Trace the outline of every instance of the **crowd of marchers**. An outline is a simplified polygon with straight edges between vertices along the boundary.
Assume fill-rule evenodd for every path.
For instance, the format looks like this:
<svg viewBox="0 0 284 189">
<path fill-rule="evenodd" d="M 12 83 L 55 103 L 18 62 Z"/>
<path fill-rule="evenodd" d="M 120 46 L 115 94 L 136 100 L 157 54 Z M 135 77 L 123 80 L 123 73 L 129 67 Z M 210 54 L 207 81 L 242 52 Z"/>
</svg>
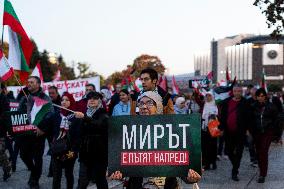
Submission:
<svg viewBox="0 0 284 189">
<path fill-rule="evenodd" d="M 268 93 L 265 89 L 249 86 L 244 92 L 242 87 L 236 84 L 232 89 L 231 96 L 217 104 L 214 99 L 214 94 L 209 91 L 202 94 L 197 91 L 186 94 L 172 95 L 158 86 L 158 72 L 148 67 L 139 74 L 143 89 L 139 92 L 125 88 L 118 83 L 110 97 L 90 83 L 85 86 L 85 95 L 78 102 L 67 91 L 60 95 L 56 87 L 52 86 L 48 88 L 48 95 L 42 91 L 40 78 L 33 76 L 28 77 L 27 85 L 14 99 L 3 83 L 1 83 L 0 104 L 0 162 L 3 168 L 3 180 L 8 181 L 17 168 L 17 160 L 18 154 L 28 169 L 30 174 L 27 186 L 34 189 L 39 188 L 39 181 L 42 174 L 43 158 L 45 147 L 45 142 L 48 141 L 49 147 L 50 162 L 48 176 L 53 178 L 52 189 L 61 189 L 61 177 L 64 170 L 66 179 L 66 188 L 71 189 L 75 186 L 80 189 L 87 188 L 90 182 L 95 182 L 98 189 L 108 189 L 107 178 L 119 180 L 125 176 L 118 170 L 113 173 L 107 173 L 108 161 L 108 120 L 111 116 L 134 115 L 179 114 L 201 113 L 202 166 L 205 172 L 217 169 L 216 161 L 228 158 L 232 164 L 231 177 L 234 181 L 239 181 L 239 168 L 244 148 L 249 147 L 251 165 L 259 168 L 259 176 L 257 182 L 261 183 L 265 182 L 268 168 L 268 154 L 271 143 L 282 143 L 283 121 L 283 97 Z M 14 135 L 6 123 L 5 112 L 9 111 L 9 100 L 16 100 L 19 104 L 18 110 L 26 113 L 31 120 L 31 113 L 34 102 L 34 96 L 57 105 L 50 108 L 36 128 L 34 134 L 24 135 Z M 125 180 L 127 189 L 143 189 L 145 177 L 130 177 Z M 176 177 L 167 177 L 164 181 L 164 189 L 176 189 L 180 184 Z M 188 184 L 198 182 L 201 178 L 199 174 L 190 168 L 186 180 Z M 209 128 L 212 120 L 218 121 L 219 136 L 212 135 Z M 79 162 L 79 179 L 74 181 L 74 164 Z M 6 148 L 9 152 L 9 158 L 5 152 Z M 64 147 L 64 153 L 61 152 Z"/>
</svg>

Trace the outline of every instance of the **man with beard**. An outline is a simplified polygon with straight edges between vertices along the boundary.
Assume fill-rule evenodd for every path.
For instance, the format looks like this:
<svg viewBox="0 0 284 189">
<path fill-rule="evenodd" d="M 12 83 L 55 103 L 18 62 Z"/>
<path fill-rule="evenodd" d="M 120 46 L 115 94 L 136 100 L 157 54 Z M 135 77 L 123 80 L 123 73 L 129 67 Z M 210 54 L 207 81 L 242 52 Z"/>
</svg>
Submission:
<svg viewBox="0 0 284 189">
<path fill-rule="evenodd" d="M 44 151 L 45 143 L 45 138 L 43 130 L 45 130 L 48 125 L 43 125 L 41 121 L 35 131 L 34 134 L 18 136 L 18 142 L 20 150 L 20 156 L 23 161 L 30 171 L 31 171 L 28 183 L 29 187 L 33 189 L 39 189 L 39 180 L 41 176 L 42 172 L 43 155 Z M 32 108 L 34 104 L 34 97 L 37 97 L 43 100 L 48 101 L 51 103 L 51 99 L 42 91 L 40 78 L 36 76 L 30 76 L 28 79 L 28 83 L 27 87 L 29 92 L 29 97 L 23 96 L 20 102 L 18 110 L 23 112 L 27 112 L 28 118 L 31 124 L 31 114 Z M 45 118 L 48 118 L 54 110 L 52 105 L 48 112 L 45 116 Z"/>
</svg>

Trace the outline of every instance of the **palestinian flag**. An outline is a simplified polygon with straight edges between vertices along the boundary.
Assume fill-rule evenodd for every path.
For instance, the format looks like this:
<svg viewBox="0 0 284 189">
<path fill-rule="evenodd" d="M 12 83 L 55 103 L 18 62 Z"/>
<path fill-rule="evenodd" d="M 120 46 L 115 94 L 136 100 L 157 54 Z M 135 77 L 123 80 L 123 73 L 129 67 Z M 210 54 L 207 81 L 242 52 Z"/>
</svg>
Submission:
<svg viewBox="0 0 284 189">
<path fill-rule="evenodd" d="M 263 67 L 262 75 L 261 84 L 261 88 L 265 89 L 266 93 L 268 90 L 267 89 L 267 85 L 265 79 L 266 76 L 264 68 Z"/>
<path fill-rule="evenodd" d="M 8 64 L 8 61 L 2 51 L 0 49 L 0 77 L 2 81 L 5 81 L 9 79 L 13 74 L 13 68 L 9 66 L 11 65 Z"/>
<path fill-rule="evenodd" d="M 172 93 L 178 95 L 180 91 L 179 92 L 179 88 L 175 79 L 174 74 L 172 77 Z"/>
<path fill-rule="evenodd" d="M 141 78 L 137 78 L 134 83 L 134 87 L 137 92 L 139 92 L 143 90 L 142 83 L 140 79 Z"/>
<path fill-rule="evenodd" d="M 233 83 L 229 86 L 222 86 L 216 87 L 213 91 L 214 96 L 216 104 L 218 104 L 222 101 L 230 97 L 232 95 L 230 94 L 236 82 L 236 78 L 235 76 Z"/>
<path fill-rule="evenodd" d="M 165 91 L 167 91 L 168 87 L 167 82 L 167 78 L 165 75 L 163 78 L 162 74 L 159 79 L 159 80 L 158 84 L 159 82 L 158 86 L 159 86 Z"/>
<path fill-rule="evenodd" d="M 226 70 L 226 80 L 228 84 L 230 81 L 230 77 L 228 67 L 227 65 Z"/>
<path fill-rule="evenodd" d="M 19 71 L 20 79 L 23 83 L 26 80 L 29 75 L 29 66 L 34 46 L 33 45 L 22 26 L 16 14 L 10 1 L 8 0 L 4 0 L 4 4 L 3 25 L 8 25 L 9 41 L 9 62 L 11 66 L 14 70 L 18 70 Z"/>
<path fill-rule="evenodd" d="M 52 106 L 52 104 L 48 101 L 42 99 L 38 97 L 33 97 L 34 101 L 34 104 L 31 111 L 31 121 L 32 125 L 38 126 L 41 121 L 42 121 L 45 116 L 50 110 Z"/>
</svg>

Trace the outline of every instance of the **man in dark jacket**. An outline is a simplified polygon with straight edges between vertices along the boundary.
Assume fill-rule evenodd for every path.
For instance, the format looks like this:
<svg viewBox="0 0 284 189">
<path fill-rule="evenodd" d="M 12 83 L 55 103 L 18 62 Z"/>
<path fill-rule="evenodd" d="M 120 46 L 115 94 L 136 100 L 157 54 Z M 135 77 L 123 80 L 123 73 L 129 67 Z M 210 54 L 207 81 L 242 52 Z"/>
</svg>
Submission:
<svg viewBox="0 0 284 189">
<path fill-rule="evenodd" d="M 256 91 L 256 93 L 257 101 L 254 103 L 253 108 L 253 117 L 252 117 L 254 121 L 250 126 L 250 131 L 255 139 L 256 149 L 258 159 L 259 171 L 259 176 L 258 181 L 259 183 L 263 183 L 265 182 L 265 178 L 267 174 L 268 164 L 268 153 L 270 145 L 273 139 L 275 130 L 276 128 L 275 124 L 277 120 L 278 115 L 278 111 L 275 105 L 269 102 L 266 91 L 262 88 L 261 88 Z"/>
<path fill-rule="evenodd" d="M 157 71 L 151 68 L 147 68 L 143 70 L 142 70 L 140 74 L 140 77 L 142 84 L 143 89 L 138 96 L 147 91 L 153 91 L 157 93 L 162 97 L 163 101 L 163 114 L 175 114 L 174 110 L 173 101 L 171 100 L 171 96 L 168 92 L 163 90 L 162 88 L 158 86 L 158 75 Z M 136 103 L 137 98 L 131 98 L 131 115 L 135 115 L 137 106 Z"/>
<path fill-rule="evenodd" d="M 39 188 L 39 181 L 42 171 L 42 165 L 43 161 L 42 157 L 44 152 L 45 138 L 43 130 L 45 130 L 48 125 L 40 123 L 39 124 L 34 134 L 19 136 L 18 137 L 19 146 L 20 150 L 20 154 L 21 158 L 31 172 L 28 184 L 31 188 Z M 40 87 L 41 83 L 40 79 L 36 76 L 30 76 L 28 79 L 28 90 L 30 94 L 29 97 L 23 96 L 20 102 L 18 111 L 27 112 L 28 117 L 31 124 L 31 114 L 32 108 L 34 104 L 34 97 L 38 97 L 51 103 L 51 99 L 44 93 Z M 45 116 L 45 118 L 48 118 L 54 110 L 52 106 L 49 111 Z"/>
<path fill-rule="evenodd" d="M 76 110 L 82 112 L 84 112 L 85 113 L 87 109 L 87 95 L 88 93 L 94 91 L 92 92 L 96 92 L 96 88 L 94 84 L 89 83 L 89 85 L 88 83 L 85 87 L 85 94 L 82 98 L 82 99 L 76 102 L 76 108 L 77 106 Z"/>
<path fill-rule="evenodd" d="M 252 135 L 250 134 L 252 133 L 247 132 L 247 137 L 246 137 L 249 150 L 251 165 L 251 166 L 256 167 L 257 167 L 257 159 L 256 155 L 255 142 Z M 250 89 L 250 95 L 248 99 L 247 100 L 249 106 L 250 106 L 252 112 L 253 106 L 256 102 L 257 101 L 256 96 L 255 94 L 257 89 L 253 87 L 253 88 Z"/>
<path fill-rule="evenodd" d="M 57 105 L 61 105 L 61 99 L 60 95 L 58 91 L 58 88 L 55 86 L 51 86 L 48 88 L 48 92 L 50 99 L 51 97 L 52 103 L 53 103 Z M 50 163 L 49 168 L 48 177 L 52 177 L 53 176 L 52 172 L 53 174 L 52 167 L 52 157 Z M 51 146 L 52 138 L 53 137 L 49 136 L 47 138 L 49 144 L 49 148 Z M 55 106 L 54 107 L 54 111 L 59 114 L 60 112 L 60 108 Z M 49 156 L 50 155 L 50 151 L 48 151 Z"/>
<path fill-rule="evenodd" d="M 111 100 L 109 107 L 109 115 L 112 115 L 115 104 L 116 105 L 120 102 L 120 98 L 119 94 L 122 88 L 120 83 L 118 83 L 117 85 L 116 83 L 115 91 L 116 92 L 112 95 Z"/>
<path fill-rule="evenodd" d="M 48 88 L 48 92 L 50 99 L 51 97 L 52 103 L 59 105 L 61 105 L 61 99 L 60 95 L 56 86 L 51 86 Z M 60 108 L 56 107 L 54 107 L 54 111 L 57 112 L 61 111 L 60 110 Z"/>
<path fill-rule="evenodd" d="M 232 179 L 235 181 L 239 181 L 238 175 L 238 171 L 243 152 L 246 133 L 248 123 L 249 109 L 246 100 L 242 96 L 242 88 L 238 86 L 234 86 L 233 91 L 233 97 L 226 99 L 222 104 L 220 124 L 220 129 L 224 131 L 225 142 L 228 155 L 231 162 L 233 166 L 232 171 Z"/>
<path fill-rule="evenodd" d="M 4 120 L 5 115 L 4 115 L 6 111 L 9 111 L 9 105 L 8 100 L 4 94 L 0 92 L 0 131 L 0 164 L 2 165 L 4 174 L 3 176 L 3 180 L 6 181 L 11 175 L 10 170 L 11 172 L 11 166 L 8 158 L 6 153 L 5 152 L 6 148 L 5 147 L 5 137 L 7 137 L 7 125 L 5 122 L 5 118 Z"/>
</svg>

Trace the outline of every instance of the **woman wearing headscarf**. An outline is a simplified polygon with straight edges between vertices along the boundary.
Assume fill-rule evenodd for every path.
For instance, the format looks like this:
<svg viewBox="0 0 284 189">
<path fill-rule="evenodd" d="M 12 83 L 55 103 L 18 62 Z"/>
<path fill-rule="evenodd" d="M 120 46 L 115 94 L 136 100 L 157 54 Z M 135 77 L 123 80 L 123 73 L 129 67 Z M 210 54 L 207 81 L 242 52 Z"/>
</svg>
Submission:
<svg viewBox="0 0 284 189">
<path fill-rule="evenodd" d="M 188 107 L 186 105 L 186 101 L 184 97 L 178 97 L 176 100 L 174 107 L 175 114 L 188 114 Z"/>
<path fill-rule="evenodd" d="M 60 109 L 60 111 L 53 114 L 50 119 L 46 120 L 50 126 L 50 130 L 48 131 L 52 139 L 50 151 L 51 151 L 53 178 L 53 184 L 52 189 L 61 189 L 61 184 L 62 170 L 65 169 L 66 185 L 66 189 L 73 189 L 74 181 L 74 174 L 73 176 L 74 165 L 78 154 L 79 146 L 79 134 L 80 120 L 76 119 L 73 112 L 64 109 Z M 75 109 L 75 101 L 72 94 L 68 93 L 69 92 L 64 92 L 61 99 L 61 106 L 68 109 L 73 110 Z M 62 145 L 63 143 L 66 148 L 61 148 L 56 147 L 60 141 Z"/>
<path fill-rule="evenodd" d="M 129 115 L 130 115 L 130 108 L 131 110 L 130 103 L 130 96 L 128 90 L 124 89 L 122 89 L 119 93 L 120 102 L 116 105 L 115 106 L 113 110 L 112 116 Z"/>
<path fill-rule="evenodd" d="M 108 189 L 108 184 L 106 178 L 106 174 L 108 159 L 108 116 L 106 111 L 102 105 L 102 97 L 100 93 L 94 92 L 90 92 L 87 96 L 87 111 L 84 113 L 80 112 L 76 112 L 75 114 L 77 118 L 82 118 L 82 123 L 80 129 L 80 141 L 79 160 L 80 164 L 79 173 L 79 189 L 86 189 L 88 185 L 90 180 L 94 178 L 98 189 Z"/>
<path fill-rule="evenodd" d="M 148 91 L 143 93 L 138 97 L 138 101 L 139 115 L 143 115 L 147 116 L 148 115 L 152 115 L 163 114 L 163 110 L 162 97 L 157 93 L 153 91 Z M 143 178 L 141 177 L 130 177 L 129 181 L 128 182 L 127 189 L 141 189 L 143 184 Z M 178 185 L 177 181 L 175 177 L 167 177 L 165 181 L 165 185 L 164 188 L 167 189 L 174 189 L 178 187 Z M 199 174 L 193 170 L 189 169 L 188 174 L 187 180 L 190 182 L 198 182 L 201 178 Z M 123 174 L 119 171 L 117 171 L 111 175 L 112 180 L 113 179 L 121 179 Z"/>
<path fill-rule="evenodd" d="M 211 92 L 207 92 L 205 96 L 205 102 L 204 107 L 202 113 L 202 138 L 201 136 L 202 142 L 202 156 L 203 166 L 205 170 L 210 169 L 210 165 L 212 165 L 212 169 L 216 169 L 217 168 L 216 164 L 217 154 L 217 138 L 210 135 L 208 128 L 208 123 L 210 119 L 214 119 L 217 117 L 218 113 L 218 109 L 215 103 L 215 101 L 212 93 Z"/>
</svg>

